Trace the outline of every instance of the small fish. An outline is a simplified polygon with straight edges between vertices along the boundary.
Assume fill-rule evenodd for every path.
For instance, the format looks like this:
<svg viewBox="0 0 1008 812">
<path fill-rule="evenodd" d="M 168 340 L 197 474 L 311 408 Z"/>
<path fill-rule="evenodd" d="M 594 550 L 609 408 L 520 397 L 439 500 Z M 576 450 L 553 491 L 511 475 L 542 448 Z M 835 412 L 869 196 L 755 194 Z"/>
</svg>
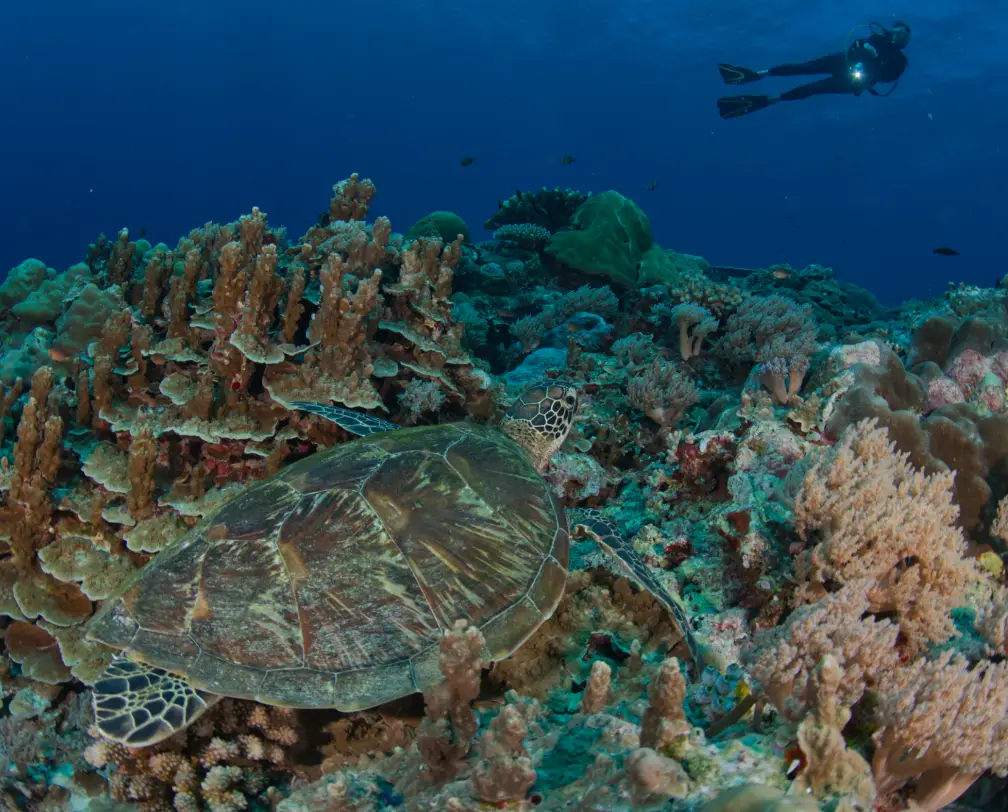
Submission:
<svg viewBox="0 0 1008 812">
<path fill-rule="evenodd" d="M 774 268 L 772 272 L 775 279 L 781 280 L 785 280 L 790 278 L 792 274 L 790 270 L 783 268 Z"/>
<path fill-rule="evenodd" d="M 47 352 L 49 358 L 54 361 L 61 363 L 69 360 L 70 356 L 64 351 L 54 347 L 50 347 Z"/>
<path fill-rule="evenodd" d="M 146 236 L 147 232 L 146 228 L 142 227 L 141 227 L 139 231 L 138 238 L 143 238 Z"/>
<path fill-rule="evenodd" d="M 946 256 L 959 256 L 960 254 L 958 251 L 950 247 L 942 246 L 933 249 L 933 253 L 936 254 Z"/>
<path fill-rule="evenodd" d="M 574 163 L 576 159 L 570 155 L 565 155 L 560 158 L 560 163 L 565 165 L 569 165 Z"/>
<path fill-rule="evenodd" d="M 646 187 L 648 191 L 655 191 L 658 185 L 658 181 L 657 180 L 653 180 Z"/>
<path fill-rule="evenodd" d="M 468 167 L 474 163 L 475 158 L 471 156 L 464 156 L 460 161 L 460 165 L 464 167 Z"/>
</svg>

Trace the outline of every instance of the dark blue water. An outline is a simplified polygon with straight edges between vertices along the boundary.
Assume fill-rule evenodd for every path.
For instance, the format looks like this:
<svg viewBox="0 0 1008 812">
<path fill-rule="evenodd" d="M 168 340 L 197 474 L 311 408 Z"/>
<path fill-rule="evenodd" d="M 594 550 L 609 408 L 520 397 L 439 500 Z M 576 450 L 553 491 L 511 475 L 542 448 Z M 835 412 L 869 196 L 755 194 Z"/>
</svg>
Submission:
<svg viewBox="0 0 1008 812">
<path fill-rule="evenodd" d="M 703 255 L 716 264 L 822 263 L 891 302 L 939 292 L 949 280 L 989 284 L 1008 270 L 1004 258 L 1008 50 L 1008 12 L 996 1 L 919 0 L 900 9 L 868 2 L 627 2 L 520 0 L 498 4 L 450 2 L 288 3 L 94 0 L 87 3 L 51 2 L 6 4 L 0 16 L 0 273 L 29 255 L 59 269 L 82 258 L 88 241 L 126 225 L 169 243 L 206 220 L 227 221 L 257 205 L 298 234 L 326 205 L 331 184 L 355 170 L 374 179 L 380 191 L 372 214 L 387 213 L 399 231 L 430 209 L 451 208 L 468 220 L 478 240 L 482 223 L 515 188 L 561 185 L 590 190 L 617 189 L 641 203 L 662 246 Z M 715 67 L 722 60 L 758 68 L 839 50 L 850 27 L 874 19 L 891 24 L 893 11 L 912 25 L 908 71 L 890 98 L 823 97 L 775 107 L 736 121 L 719 119 L 714 100 L 726 92 Z M 962 257 L 932 256 L 937 245 L 955 246 Z M 788 79 L 762 89 L 784 91 Z"/>
</svg>

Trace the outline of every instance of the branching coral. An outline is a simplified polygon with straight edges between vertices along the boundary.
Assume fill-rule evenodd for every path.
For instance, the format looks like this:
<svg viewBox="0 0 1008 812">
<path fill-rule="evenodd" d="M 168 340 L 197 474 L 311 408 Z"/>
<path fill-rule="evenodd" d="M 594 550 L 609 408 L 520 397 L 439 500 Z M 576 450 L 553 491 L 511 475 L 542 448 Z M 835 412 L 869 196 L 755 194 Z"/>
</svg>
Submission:
<svg viewBox="0 0 1008 812">
<path fill-rule="evenodd" d="M 798 742 L 807 763 L 796 779 L 792 790 L 800 793 L 811 791 L 817 798 L 834 800 L 844 798 L 861 808 L 869 808 L 875 798 L 875 789 L 869 765 L 861 755 L 847 746 L 842 731 L 850 719 L 850 709 L 838 701 L 838 690 L 842 680 L 842 672 L 835 657 L 827 654 L 812 674 L 808 684 L 808 703 L 812 709 L 798 728 Z"/>
<path fill-rule="evenodd" d="M 743 660 L 763 690 L 783 715 L 799 720 L 807 707 L 806 702 L 812 673 L 824 657 L 834 656 L 843 676 L 834 690 L 838 703 L 850 707 L 859 700 L 867 688 L 877 686 L 892 675 L 899 663 L 899 652 L 895 649 L 899 628 L 888 620 L 878 620 L 866 615 L 869 608 L 868 591 L 875 585 L 871 578 L 848 584 L 838 592 L 829 594 L 814 604 L 798 607 L 781 626 L 757 632 L 752 643 L 743 653 Z"/>
<path fill-rule="evenodd" d="M 582 713 L 589 714 L 597 713 L 607 704 L 612 672 L 611 668 L 604 660 L 596 660 L 592 665 L 588 681 L 587 681 L 578 707 Z"/>
<path fill-rule="evenodd" d="M 893 612 L 910 649 L 919 652 L 930 642 L 943 642 L 955 633 L 950 611 L 965 602 L 965 588 L 979 577 L 974 563 L 965 558 L 965 541 L 955 522 L 958 511 L 952 500 L 952 472 L 924 475 L 909 464 L 907 455 L 897 453 L 885 430 L 868 420 L 847 431 L 834 447 L 814 460 L 795 503 L 795 527 L 802 538 L 816 545 L 800 555 L 795 565 L 799 581 L 798 600 L 812 602 L 828 591 L 852 581 L 869 578 L 875 582 L 867 594 L 871 610 L 876 613 Z"/>
<path fill-rule="evenodd" d="M 348 262 L 341 254 L 328 254 L 325 267 L 321 273 L 321 298 L 320 309 L 313 318 L 309 330 L 310 347 L 301 365 L 281 364 L 269 368 L 264 377 L 264 385 L 274 399 L 282 403 L 298 400 L 336 401 L 350 408 L 370 408 L 383 407 L 370 378 L 373 367 L 367 341 L 369 327 L 380 304 L 379 287 L 383 272 L 376 269 L 366 278 L 358 282 L 354 291 L 343 291 L 343 280 L 349 269 Z"/>
<path fill-rule="evenodd" d="M 470 704 L 478 696 L 485 643 L 479 630 L 460 623 L 443 637 L 440 646 L 440 668 L 445 681 L 424 695 L 426 706 L 426 716 L 418 732 L 417 742 L 428 776 L 433 780 L 445 780 L 454 777 L 462 768 L 479 724 Z"/>
<path fill-rule="evenodd" d="M 157 453 L 157 446 L 149 428 L 140 431 L 129 447 L 129 475 L 130 487 L 128 503 L 130 514 L 137 520 L 149 518 L 154 509 L 154 469 Z"/>
<path fill-rule="evenodd" d="M 328 214 L 330 221 L 359 221 L 365 219 L 371 202 L 376 194 L 376 187 L 370 179 L 361 179 L 357 173 L 353 173 L 349 178 L 339 182 L 333 186 L 333 196 L 331 200 Z"/>
<path fill-rule="evenodd" d="M 649 747 L 661 751 L 672 746 L 676 738 L 689 734 L 690 726 L 686 720 L 683 705 L 686 694 L 686 684 L 677 659 L 671 658 L 663 662 L 657 673 L 648 686 L 649 705 L 642 718 L 640 742 L 643 747 Z"/>
<path fill-rule="evenodd" d="M 987 769 L 1003 777 L 1008 771 L 1008 663 L 983 662 L 971 668 L 966 659 L 952 651 L 945 651 L 934 660 L 920 659 L 900 670 L 882 686 L 879 713 L 885 727 L 876 734 L 876 751 L 871 763 L 880 792 L 890 792 L 909 780 L 916 779 L 913 797 L 915 808 L 927 812 L 934 812 L 955 800 Z"/>
<path fill-rule="evenodd" d="M 50 492 L 62 462 L 63 422 L 61 417 L 49 414 L 49 399 L 53 386 L 53 371 L 44 366 L 35 373 L 29 396 L 18 425 L 12 466 L 6 457 L 2 462 L 10 483 L 6 502 L 0 514 L 11 556 L 0 563 L 0 611 L 16 619 L 29 619 L 41 616 L 58 625 L 69 625 L 79 622 L 91 614 L 91 602 L 72 585 L 59 584 L 42 572 L 37 559 L 38 552 L 51 540 L 53 511 Z"/>
<path fill-rule="evenodd" d="M 299 741 L 292 711 L 226 700 L 182 734 L 149 748 L 130 749 L 104 739 L 93 742 L 84 753 L 87 763 L 108 772 L 109 792 L 113 800 L 139 803 L 142 808 L 152 810 L 169 808 L 185 812 L 196 812 L 205 808 L 213 812 L 233 812 L 247 808 L 251 800 L 260 796 L 275 782 L 279 771 L 290 765 L 288 750 Z"/>
<path fill-rule="evenodd" d="M 506 705 L 498 713 L 480 739 L 480 760 L 473 773 L 471 780 L 476 797 L 484 801 L 495 803 L 513 800 L 522 800 L 536 779 L 536 774 L 524 745 L 524 740 L 527 733 L 526 723 L 519 709 L 513 705 Z"/>
</svg>

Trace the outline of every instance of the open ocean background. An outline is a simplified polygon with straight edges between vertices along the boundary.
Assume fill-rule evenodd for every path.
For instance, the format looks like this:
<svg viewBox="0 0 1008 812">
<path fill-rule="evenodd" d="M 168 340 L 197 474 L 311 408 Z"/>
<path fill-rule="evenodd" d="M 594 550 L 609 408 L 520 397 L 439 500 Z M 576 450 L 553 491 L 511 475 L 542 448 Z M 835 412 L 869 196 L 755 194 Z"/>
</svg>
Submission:
<svg viewBox="0 0 1008 812">
<path fill-rule="evenodd" d="M 838 278 L 868 287 L 886 303 L 937 293 L 951 280 L 989 284 L 1007 271 L 1003 241 L 1008 181 L 1008 10 L 1000 0 L 919 0 L 901 7 L 865 2 L 697 2 L 514 0 L 505 4 L 449 2 L 318 3 L 194 2 L 143 4 L 121 0 L 6 2 L 0 16 L 0 273 L 30 255 L 58 269 L 82 259 L 88 242 L 126 226 L 173 245 L 179 235 L 209 220 L 226 221 L 256 205 L 298 234 L 316 217 L 332 183 L 355 170 L 374 179 L 381 192 L 371 213 L 389 215 L 399 229 L 433 209 L 453 209 L 469 222 L 478 240 L 482 223 L 513 190 L 559 185 L 593 192 L 613 188 L 635 199 L 649 215 L 656 241 L 677 251 L 701 254 L 715 264 L 755 267 L 777 262 L 832 265 Z M 725 93 L 715 64 L 726 61 L 758 68 L 839 50 L 850 27 L 875 19 L 890 25 L 894 14 L 911 24 L 910 67 L 890 98 L 819 97 L 734 120 L 719 120 L 714 100 Z M 963 256 L 948 258 L 931 254 L 938 245 L 954 246 Z M 773 93 L 799 82 L 776 79 L 759 87 Z"/>
</svg>

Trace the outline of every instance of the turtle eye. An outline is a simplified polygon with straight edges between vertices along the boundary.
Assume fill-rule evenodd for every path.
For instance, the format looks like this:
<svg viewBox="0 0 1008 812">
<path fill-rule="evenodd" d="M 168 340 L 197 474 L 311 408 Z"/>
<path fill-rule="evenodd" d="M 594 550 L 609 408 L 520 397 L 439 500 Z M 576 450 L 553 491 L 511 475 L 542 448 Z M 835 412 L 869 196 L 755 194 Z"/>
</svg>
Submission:
<svg viewBox="0 0 1008 812">
<path fill-rule="evenodd" d="M 577 403 L 577 399 L 575 395 L 570 393 L 565 396 L 564 401 L 567 407 L 572 409 L 576 407 Z"/>
</svg>

